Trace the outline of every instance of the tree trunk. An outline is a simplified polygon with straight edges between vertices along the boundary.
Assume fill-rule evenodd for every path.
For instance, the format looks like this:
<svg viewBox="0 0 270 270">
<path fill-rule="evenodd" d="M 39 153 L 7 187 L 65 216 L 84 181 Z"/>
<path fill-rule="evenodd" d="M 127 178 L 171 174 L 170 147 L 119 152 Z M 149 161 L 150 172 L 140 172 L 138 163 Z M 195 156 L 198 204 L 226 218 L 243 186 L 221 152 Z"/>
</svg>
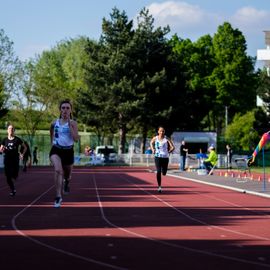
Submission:
<svg viewBox="0 0 270 270">
<path fill-rule="evenodd" d="M 120 138 L 119 138 L 120 140 L 118 153 L 120 154 L 124 154 L 125 152 L 126 135 L 126 128 L 127 127 L 123 126 L 119 129 L 119 134 Z"/>
<path fill-rule="evenodd" d="M 146 147 L 147 133 L 147 129 L 148 128 L 144 127 L 142 133 L 143 138 L 142 136 L 141 146 L 140 149 L 141 147 L 141 152 L 142 154 L 145 153 Z"/>
<path fill-rule="evenodd" d="M 126 135 L 126 126 L 124 122 L 123 124 L 123 116 L 120 112 L 119 117 L 119 140 L 120 140 L 118 152 L 120 154 L 124 154 L 125 152 Z"/>
</svg>

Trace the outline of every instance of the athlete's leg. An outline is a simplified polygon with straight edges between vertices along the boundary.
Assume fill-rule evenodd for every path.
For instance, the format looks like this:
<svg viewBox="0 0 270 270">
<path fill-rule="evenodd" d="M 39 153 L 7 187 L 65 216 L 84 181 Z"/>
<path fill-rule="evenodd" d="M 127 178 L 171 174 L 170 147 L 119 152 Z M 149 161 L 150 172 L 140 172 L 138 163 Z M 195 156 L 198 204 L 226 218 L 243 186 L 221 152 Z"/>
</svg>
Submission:
<svg viewBox="0 0 270 270">
<path fill-rule="evenodd" d="M 161 158 L 155 157 L 155 164 L 157 172 L 156 173 L 156 177 L 159 188 L 161 185 L 161 171 L 162 171 L 160 159 Z"/>
<path fill-rule="evenodd" d="M 165 176 L 167 172 L 169 160 L 168 158 L 162 158 L 161 160 L 162 174 Z"/>
<path fill-rule="evenodd" d="M 63 166 L 64 182 L 64 191 L 65 193 L 69 193 L 70 189 L 69 185 L 71 178 L 72 171 L 73 167 L 73 165 L 65 165 Z"/>
<path fill-rule="evenodd" d="M 70 180 L 71 178 L 71 176 L 73 165 L 64 165 L 63 168 L 63 175 L 65 180 Z"/>
<path fill-rule="evenodd" d="M 4 169 L 7 183 L 10 188 L 11 192 L 10 195 L 14 196 L 16 192 L 16 190 L 14 180 L 15 179 L 14 175 L 16 175 L 16 169 L 17 169 L 15 165 L 12 161 L 5 161 L 5 164 Z"/>
<path fill-rule="evenodd" d="M 50 156 L 51 163 L 53 164 L 55 172 L 54 175 L 55 184 L 56 192 L 56 197 L 62 197 L 62 193 L 63 177 L 63 171 L 62 164 L 61 160 L 59 156 L 55 154 L 54 154 Z"/>
</svg>

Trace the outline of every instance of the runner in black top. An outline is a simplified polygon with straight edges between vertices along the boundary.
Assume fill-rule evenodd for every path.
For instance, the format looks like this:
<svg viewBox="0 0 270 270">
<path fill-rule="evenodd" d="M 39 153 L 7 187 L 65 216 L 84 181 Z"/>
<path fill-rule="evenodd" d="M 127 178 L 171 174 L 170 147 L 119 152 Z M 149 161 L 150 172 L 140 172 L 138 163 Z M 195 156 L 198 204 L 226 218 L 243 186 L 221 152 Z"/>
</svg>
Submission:
<svg viewBox="0 0 270 270">
<path fill-rule="evenodd" d="M 9 125 L 7 129 L 8 136 L 2 140 L 0 148 L 0 151 L 4 153 L 4 169 L 6 177 L 7 182 L 11 190 L 10 195 L 15 197 L 16 191 L 14 183 L 14 182 L 18 176 L 19 170 L 19 160 L 23 158 L 25 151 L 21 153 L 19 153 L 20 148 L 23 147 L 26 149 L 23 141 L 18 137 L 14 135 L 15 130 L 13 126 L 14 125 Z"/>
</svg>

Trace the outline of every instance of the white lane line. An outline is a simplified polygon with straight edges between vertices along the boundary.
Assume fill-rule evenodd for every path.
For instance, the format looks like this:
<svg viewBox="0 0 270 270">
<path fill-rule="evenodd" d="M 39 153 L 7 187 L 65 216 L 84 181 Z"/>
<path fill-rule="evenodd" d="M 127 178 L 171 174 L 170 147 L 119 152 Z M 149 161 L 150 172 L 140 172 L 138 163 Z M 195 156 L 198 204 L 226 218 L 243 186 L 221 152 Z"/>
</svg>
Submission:
<svg viewBox="0 0 270 270">
<path fill-rule="evenodd" d="M 269 241 L 270 239 L 269 237 L 262 237 L 257 235 L 244 233 L 238 231 L 225 228 L 220 226 L 212 225 L 197 218 L 195 218 L 186 213 L 178 208 L 165 201 L 159 197 L 151 193 L 137 185 L 128 180 L 123 177 L 121 178 L 125 179 L 128 182 L 138 187 L 138 189 L 139 189 L 160 201 L 161 202 L 166 205 L 183 215 L 189 219 L 198 223 L 209 227 L 212 228 L 239 235 L 249 237 L 253 239 L 263 240 L 265 241 Z M 239 205 L 233 204 L 224 200 L 223 200 L 213 197 L 210 198 L 224 202 L 228 204 L 236 206 L 243 209 L 244 208 Z M 210 195 L 205 195 L 198 192 L 194 192 L 201 196 L 205 196 L 210 197 Z M 251 209 L 245 208 L 247 210 L 252 211 Z"/>
<path fill-rule="evenodd" d="M 64 250 L 42 242 L 26 234 L 16 226 L 16 219 L 22 214 L 29 208 L 32 206 L 46 194 L 52 189 L 55 187 L 51 185 L 51 187 L 39 196 L 34 200 L 15 215 L 12 219 L 12 226 L 15 231 L 20 235 L 24 237 L 41 246 L 45 247 L 49 249 L 69 256 L 85 261 L 113 269 L 120 270 L 128 270 L 125 268 L 121 267 L 95 260 L 88 257 L 86 257 L 70 252 Z"/>
<path fill-rule="evenodd" d="M 270 268 L 269 264 L 259 262 L 251 261 L 244 259 L 228 256 L 207 251 L 199 249 L 190 248 L 182 245 L 176 244 L 162 240 L 155 239 L 142 234 L 136 233 L 132 231 L 119 226 L 111 222 L 106 216 L 103 209 L 103 205 L 101 199 L 98 189 L 95 177 L 95 174 L 92 175 L 93 179 L 95 188 L 99 206 L 102 217 L 104 220 L 106 222 L 111 226 L 132 235 L 137 237 L 155 242 L 164 245 L 176 248 L 187 250 L 187 251 L 206 255 L 210 256 L 238 262 L 260 266 L 268 268 Z M 203 224 L 207 225 L 208 224 L 204 222 L 190 216 L 171 205 L 165 201 L 145 190 L 136 184 L 133 183 L 126 178 L 120 175 L 119 177 L 123 179 L 133 185 L 134 185 L 144 192 L 152 196 L 167 205 L 179 212 L 187 217 L 200 223 Z M 211 227 L 215 227 L 220 228 L 217 226 L 208 225 Z"/>
</svg>

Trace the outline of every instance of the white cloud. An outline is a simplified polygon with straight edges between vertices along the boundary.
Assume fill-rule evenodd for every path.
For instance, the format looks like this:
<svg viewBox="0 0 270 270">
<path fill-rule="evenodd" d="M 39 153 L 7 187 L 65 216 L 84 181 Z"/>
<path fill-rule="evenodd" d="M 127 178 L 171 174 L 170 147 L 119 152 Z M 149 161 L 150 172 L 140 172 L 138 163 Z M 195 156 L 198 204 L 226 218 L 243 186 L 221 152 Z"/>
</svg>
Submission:
<svg viewBox="0 0 270 270">
<path fill-rule="evenodd" d="M 158 26 L 163 26 L 169 25 L 173 34 L 176 33 L 181 37 L 186 38 L 186 37 L 191 38 L 196 37 L 210 33 L 211 34 L 215 31 L 218 25 L 223 22 L 222 16 L 216 14 L 210 13 L 204 10 L 198 5 L 192 5 L 185 2 L 168 1 L 161 3 L 154 3 L 148 6 L 147 8 L 155 20 L 155 24 Z"/>
<path fill-rule="evenodd" d="M 256 56 L 257 49 L 261 49 L 265 48 L 265 34 L 262 32 L 265 30 L 270 30 L 270 20 L 269 22 L 270 14 L 270 10 L 260 10 L 250 6 L 246 6 L 238 10 L 232 15 L 230 20 L 233 27 L 237 27 L 244 35 L 247 41 L 248 48 L 252 55 Z"/>
<path fill-rule="evenodd" d="M 270 11 L 263 10 L 259 10 L 252 7 L 244 7 L 236 11 L 236 12 L 232 17 L 232 22 L 236 24 L 239 28 L 250 31 L 258 31 L 258 28 L 267 27 L 267 25 L 270 26 L 269 22 L 270 12 Z M 266 29 L 261 29 L 264 30 L 268 30 Z"/>
<path fill-rule="evenodd" d="M 168 1 L 161 3 L 154 3 L 146 7 L 154 18 L 156 26 L 161 26 L 163 27 L 169 25 L 171 30 L 171 34 L 177 33 L 178 36 L 182 38 L 189 38 L 194 41 L 200 37 L 207 34 L 213 35 L 217 30 L 218 26 L 223 24 L 226 21 L 232 24 L 232 28 L 237 28 L 245 35 L 247 42 L 249 54 L 255 56 L 257 48 L 264 48 L 264 30 L 270 30 L 270 10 L 262 10 L 249 6 L 243 7 L 237 10 L 231 15 L 225 13 L 224 10 L 219 10 L 214 13 L 203 9 L 201 6 L 187 3 L 183 1 Z"/>
<path fill-rule="evenodd" d="M 192 24 L 192 25 L 196 24 L 201 21 L 204 15 L 201 9 L 197 6 L 193 6 L 184 2 L 180 2 L 178 3 L 171 1 L 167 2 L 165 2 L 160 4 L 154 3 L 149 6 L 149 10 L 151 14 L 153 14 L 156 19 L 160 24 L 164 24 L 168 22 L 169 21 L 174 24 L 178 24 L 182 23 L 187 24 Z M 177 19 L 176 21 L 174 20 Z"/>
</svg>

